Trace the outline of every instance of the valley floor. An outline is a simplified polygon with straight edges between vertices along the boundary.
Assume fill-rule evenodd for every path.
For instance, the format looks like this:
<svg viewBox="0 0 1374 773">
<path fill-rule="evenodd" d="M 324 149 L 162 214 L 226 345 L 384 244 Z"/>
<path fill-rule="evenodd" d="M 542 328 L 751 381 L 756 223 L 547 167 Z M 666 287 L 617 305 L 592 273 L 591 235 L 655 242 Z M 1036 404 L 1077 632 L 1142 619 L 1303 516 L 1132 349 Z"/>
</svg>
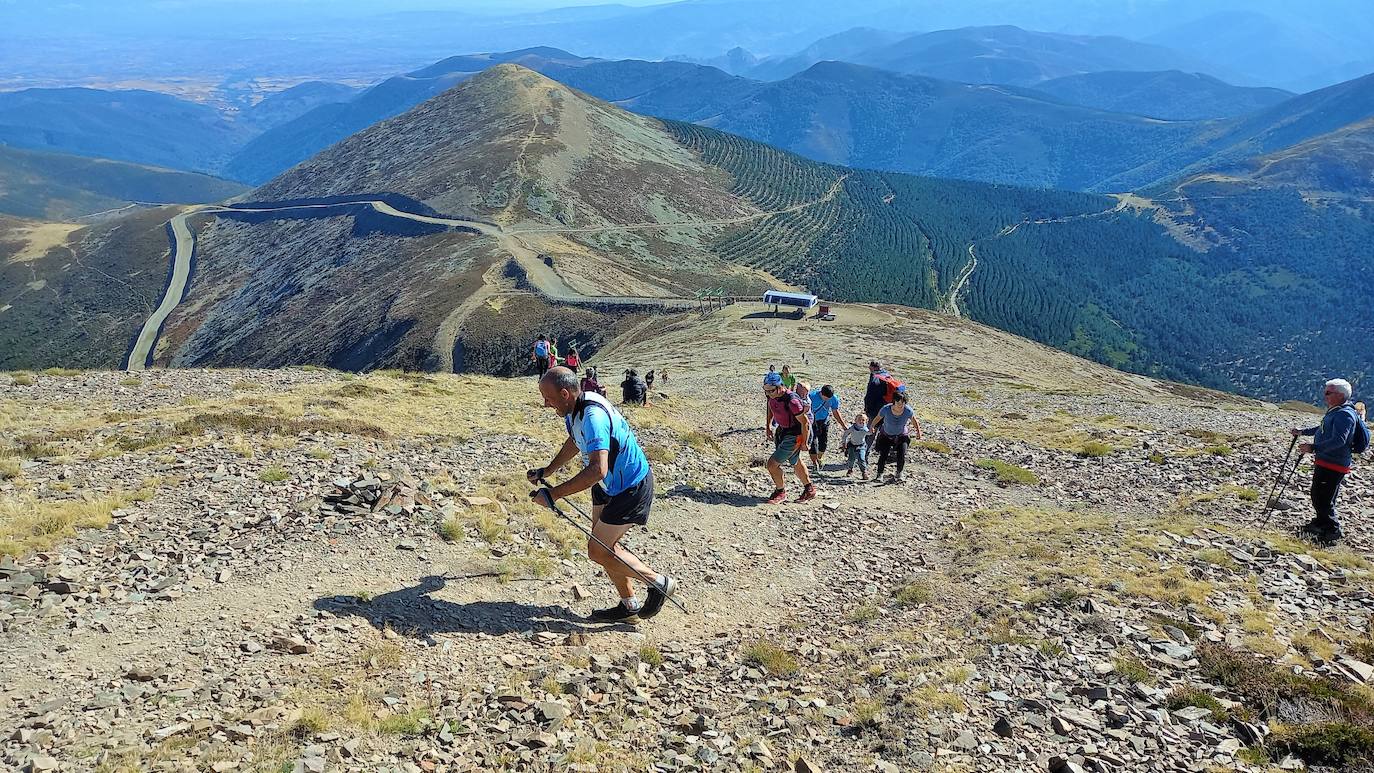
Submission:
<svg viewBox="0 0 1374 773">
<path fill-rule="evenodd" d="M 608 585 L 580 555 L 580 535 L 525 500 L 524 468 L 544 462 L 561 439 L 561 423 L 538 401 L 534 381 L 386 372 L 362 376 L 310 369 L 0 376 L 0 551 L 0 632 L 6 657 L 0 669 L 0 765 L 27 770 L 968 770 L 1256 770 L 1316 746 L 1309 731 L 1336 716 L 1357 723 L 1371 656 L 1370 484 L 1358 471 L 1342 494 L 1351 546 L 1324 551 L 1283 536 L 1307 511 L 1299 490 L 1263 530 L 1258 520 L 1290 427 L 1318 417 L 1116 372 L 978 325 L 912 310 L 844 306 L 834 324 L 774 318 L 741 304 L 707 317 L 671 316 L 599 354 L 594 363 L 608 384 L 626 367 L 668 369 L 649 407 L 627 409 L 660 482 L 649 530 L 631 534 L 632 548 L 679 578 L 689 615 L 672 608 L 638 627 L 589 625 L 581 616 L 613 599 Z M 883 358 L 910 387 L 929 442 L 913 445 L 904 483 L 876 486 L 845 477 L 835 436 L 815 502 L 768 507 L 759 381 L 770 363 L 837 387 L 846 413 L 859 403 L 869 358 Z M 1262 707 L 1252 682 L 1329 678 L 1323 703 L 1299 695 Z"/>
</svg>

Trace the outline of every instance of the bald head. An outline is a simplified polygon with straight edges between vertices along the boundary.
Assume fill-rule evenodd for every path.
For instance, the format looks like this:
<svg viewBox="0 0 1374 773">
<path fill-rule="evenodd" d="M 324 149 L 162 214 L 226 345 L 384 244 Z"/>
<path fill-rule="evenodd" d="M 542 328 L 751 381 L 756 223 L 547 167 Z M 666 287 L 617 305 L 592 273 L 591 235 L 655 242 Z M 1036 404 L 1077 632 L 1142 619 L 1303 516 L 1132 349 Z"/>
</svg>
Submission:
<svg viewBox="0 0 1374 773">
<path fill-rule="evenodd" d="M 580 384 L 577 374 L 567 367 L 559 366 L 549 369 L 539 380 L 539 390 L 546 406 L 554 409 L 559 416 L 566 416 L 573 411 L 580 395 Z"/>
</svg>

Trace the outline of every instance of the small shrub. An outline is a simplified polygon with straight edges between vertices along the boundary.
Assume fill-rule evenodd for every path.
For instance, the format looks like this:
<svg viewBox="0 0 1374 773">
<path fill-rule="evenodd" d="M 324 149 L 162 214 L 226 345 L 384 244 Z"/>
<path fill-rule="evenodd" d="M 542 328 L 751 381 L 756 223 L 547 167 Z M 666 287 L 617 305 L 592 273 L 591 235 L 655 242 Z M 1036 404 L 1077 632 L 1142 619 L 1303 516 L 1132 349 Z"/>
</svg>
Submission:
<svg viewBox="0 0 1374 773">
<path fill-rule="evenodd" d="M 311 458 L 319 460 L 324 460 L 332 458 L 332 454 L 329 450 L 321 448 L 312 448 L 306 454 Z"/>
<path fill-rule="evenodd" d="M 795 673 L 800 666 L 794 656 L 774 643 L 760 639 L 748 645 L 743 652 L 745 661 L 761 668 L 767 673 L 774 676 L 786 676 Z"/>
<path fill-rule="evenodd" d="M 931 602 L 935 596 L 928 582 L 924 580 L 916 580 L 894 591 L 893 596 L 898 604 L 904 606 L 913 606 Z"/>
<path fill-rule="evenodd" d="M 1027 605 L 1033 609 L 1048 606 L 1064 609 L 1070 606 L 1082 596 L 1081 592 L 1076 588 L 1068 585 L 1053 589 L 1043 589 L 1035 594 L 1028 600 Z"/>
<path fill-rule="evenodd" d="M 720 446 L 718 442 L 715 438 L 696 430 L 690 430 L 682 434 L 682 439 L 688 446 L 701 453 L 714 452 L 720 452 Z"/>
<path fill-rule="evenodd" d="M 1077 451 L 1077 455 L 1090 458 L 1103 457 L 1107 456 L 1113 453 L 1115 449 L 1111 446 L 1105 443 L 1098 441 L 1085 441 L 1079 447 Z"/>
<path fill-rule="evenodd" d="M 466 530 L 462 522 L 455 516 L 451 516 L 440 524 L 438 531 L 441 537 L 447 542 L 455 542 L 461 540 L 466 534 Z"/>
<path fill-rule="evenodd" d="M 963 428 L 976 431 L 984 429 L 984 424 L 976 419 L 966 418 L 958 422 Z"/>
<path fill-rule="evenodd" d="M 872 727 L 877 725 L 884 705 L 877 700 L 861 700 L 855 704 L 851 713 L 853 724 L 859 727 Z"/>
<path fill-rule="evenodd" d="M 1163 465 L 1167 463 L 1167 457 L 1160 451 L 1156 450 L 1151 452 L 1148 457 L 1148 461 L 1153 464 L 1159 465 Z"/>
<path fill-rule="evenodd" d="M 278 466 L 274 466 L 265 469 L 260 472 L 258 476 L 261 481 L 269 483 L 277 483 L 289 479 L 290 475 L 286 470 Z"/>
<path fill-rule="evenodd" d="M 430 713 L 423 709 L 415 709 L 403 714 L 396 714 L 383 718 L 378 722 L 377 731 L 382 734 L 410 737 L 422 735 L 430 720 Z"/>
<path fill-rule="evenodd" d="M 1337 769 L 1351 769 L 1346 766 L 1374 759 L 1374 731 L 1368 727 L 1341 721 L 1310 724 L 1284 725 L 1277 728 L 1268 741 L 1279 755 L 1292 754 L 1311 766 L 1327 766 Z"/>
<path fill-rule="evenodd" d="M 37 383 L 37 377 L 33 374 L 25 372 L 18 372 L 11 374 L 12 384 L 16 386 L 31 386 Z"/>
<path fill-rule="evenodd" d="M 995 472 L 999 483 L 1007 484 L 1036 485 L 1040 482 L 1037 476 L 1029 470 L 1022 467 L 991 458 L 982 458 L 975 463 L 978 468 L 991 470 Z"/>
<path fill-rule="evenodd" d="M 1166 699 L 1166 705 L 1169 710 L 1176 710 L 1188 707 L 1195 707 L 1207 709 L 1211 712 L 1213 722 L 1220 724 L 1227 722 L 1229 718 L 1229 713 L 1216 697 L 1204 690 L 1190 686 L 1180 686 L 1171 691 Z"/>
<path fill-rule="evenodd" d="M 903 697 L 903 703 L 913 708 L 916 714 L 923 719 L 936 712 L 956 713 L 964 711 L 966 706 L 959 694 L 941 689 L 931 684 L 927 684 L 913 690 Z"/>
<path fill-rule="evenodd" d="M 848 618 L 851 622 L 858 623 L 866 623 L 877 619 L 880 615 L 879 609 L 876 605 L 869 603 L 860 606 L 851 611 Z"/>
<path fill-rule="evenodd" d="M 916 447 L 942 454 L 949 454 L 952 450 L 950 446 L 942 441 L 930 439 L 923 439 L 912 444 Z"/>
<path fill-rule="evenodd" d="M 1058 643 L 1047 640 L 1044 640 L 1039 643 L 1038 648 L 1043 656 L 1053 659 L 1064 655 L 1066 651 L 1065 647 Z"/>
<path fill-rule="evenodd" d="M 1204 451 L 1209 454 L 1220 457 L 1228 457 L 1233 454 L 1233 450 L 1229 445 L 1220 444 L 1216 445 L 1211 445 L 1204 448 Z"/>
<path fill-rule="evenodd" d="M 1229 553 L 1224 550 L 1217 548 L 1198 549 L 1193 556 L 1200 561 L 1232 571 L 1236 570 L 1238 566 L 1236 562 Z"/>
<path fill-rule="evenodd" d="M 651 666 L 659 666 L 664 662 L 664 658 L 660 650 L 654 644 L 644 644 L 639 649 L 639 657 L 640 661 Z"/>
<path fill-rule="evenodd" d="M 677 452 L 666 446 L 654 443 L 646 443 L 644 449 L 645 456 L 651 461 L 657 463 L 671 463 L 676 460 Z"/>
<path fill-rule="evenodd" d="M 1154 678 L 1146 665 L 1137 657 L 1128 655 L 1114 658 L 1115 671 L 1127 681 L 1133 684 L 1141 683 L 1146 684 L 1153 684 Z"/>
<path fill-rule="evenodd" d="M 330 715 L 320 707 L 311 707 L 302 710 L 302 714 L 290 728 L 287 734 L 299 741 L 303 741 L 328 730 L 330 722 Z"/>
</svg>

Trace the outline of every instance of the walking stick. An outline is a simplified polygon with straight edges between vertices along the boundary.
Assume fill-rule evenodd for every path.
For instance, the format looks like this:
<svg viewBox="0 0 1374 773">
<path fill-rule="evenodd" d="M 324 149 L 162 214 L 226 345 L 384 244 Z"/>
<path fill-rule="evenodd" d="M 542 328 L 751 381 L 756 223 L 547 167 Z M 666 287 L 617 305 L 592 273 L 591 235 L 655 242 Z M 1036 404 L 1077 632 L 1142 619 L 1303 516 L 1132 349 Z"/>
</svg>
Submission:
<svg viewBox="0 0 1374 773">
<path fill-rule="evenodd" d="M 552 501 L 552 497 L 545 497 L 554 512 L 567 521 L 606 551 L 626 568 L 651 587 L 655 588 L 664 595 L 665 599 L 672 603 L 685 613 L 689 613 L 687 608 L 675 598 L 665 592 L 665 588 L 656 582 L 646 577 L 620 557 L 615 549 L 605 543 L 590 530 L 568 515 Z M 570 505 L 585 518 L 590 520 L 590 516 L 575 503 L 564 496 L 563 501 Z M 552 486 L 545 478 L 541 477 L 537 481 L 548 490 L 552 490 Z M 629 555 L 634 556 L 627 548 L 623 548 Z"/>
<path fill-rule="evenodd" d="M 1266 501 L 1265 509 L 1260 524 L 1266 523 L 1273 508 L 1275 503 L 1275 492 L 1278 490 L 1280 482 L 1284 477 L 1289 461 L 1296 446 L 1298 438 L 1294 436 L 1291 441 L 1287 452 L 1282 462 L 1271 487 L 1270 494 Z"/>
<path fill-rule="evenodd" d="M 1291 470 L 1286 478 L 1278 496 L 1280 500 L 1293 480 L 1305 456 L 1304 452 L 1299 454 Z M 1261 521 L 1261 527 L 1267 522 L 1267 515 L 1266 519 Z"/>
</svg>

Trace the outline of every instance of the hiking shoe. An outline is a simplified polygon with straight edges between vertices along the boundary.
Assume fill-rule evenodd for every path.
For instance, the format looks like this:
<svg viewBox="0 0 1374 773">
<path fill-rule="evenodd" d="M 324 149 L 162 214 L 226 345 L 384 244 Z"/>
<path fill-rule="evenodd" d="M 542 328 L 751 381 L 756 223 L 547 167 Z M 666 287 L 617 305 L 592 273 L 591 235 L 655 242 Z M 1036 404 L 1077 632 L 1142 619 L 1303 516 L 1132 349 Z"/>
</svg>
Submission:
<svg viewBox="0 0 1374 773">
<path fill-rule="evenodd" d="M 662 591 L 658 585 L 650 585 L 647 596 L 637 615 L 642 619 L 649 619 L 657 615 L 661 610 L 668 598 L 675 593 L 677 586 L 676 580 L 670 576 L 664 575 L 664 580 L 662 584 Z"/>
<path fill-rule="evenodd" d="M 1333 544 L 1343 538 L 1343 533 L 1340 528 L 1327 523 L 1314 520 L 1300 527 L 1296 532 L 1299 537 L 1322 545 Z"/>
<path fill-rule="evenodd" d="M 869 481 L 869 476 L 867 472 L 863 472 L 861 475 L 861 480 L 865 481 Z"/>
<path fill-rule="evenodd" d="M 786 496 L 785 489 L 779 488 L 774 490 L 774 491 L 767 501 L 768 504 L 778 504 L 784 501 Z"/>
<path fill-rule="evenodd" d="M 903 478 L 902 474 L 898 473 L 900 474 L 895 474 L 892 478 L 892 482 L 897 483 L 902 483 L 904 479 Z"/>
<path fill-rule="evenodd" d="M 816 490 L 814 485 L 807 485 L 796 501 L 798 503 L 807 502 L 816 497 Z"/>
<path fill-rule="evenodd" d="M 633 623 L 639 621 L 639 610 L 628 608 L 623 601 L 612 607 L 593 611 L 589 617 L 592 621 L 617 623 L 622 622 Z"/>
</svg>

